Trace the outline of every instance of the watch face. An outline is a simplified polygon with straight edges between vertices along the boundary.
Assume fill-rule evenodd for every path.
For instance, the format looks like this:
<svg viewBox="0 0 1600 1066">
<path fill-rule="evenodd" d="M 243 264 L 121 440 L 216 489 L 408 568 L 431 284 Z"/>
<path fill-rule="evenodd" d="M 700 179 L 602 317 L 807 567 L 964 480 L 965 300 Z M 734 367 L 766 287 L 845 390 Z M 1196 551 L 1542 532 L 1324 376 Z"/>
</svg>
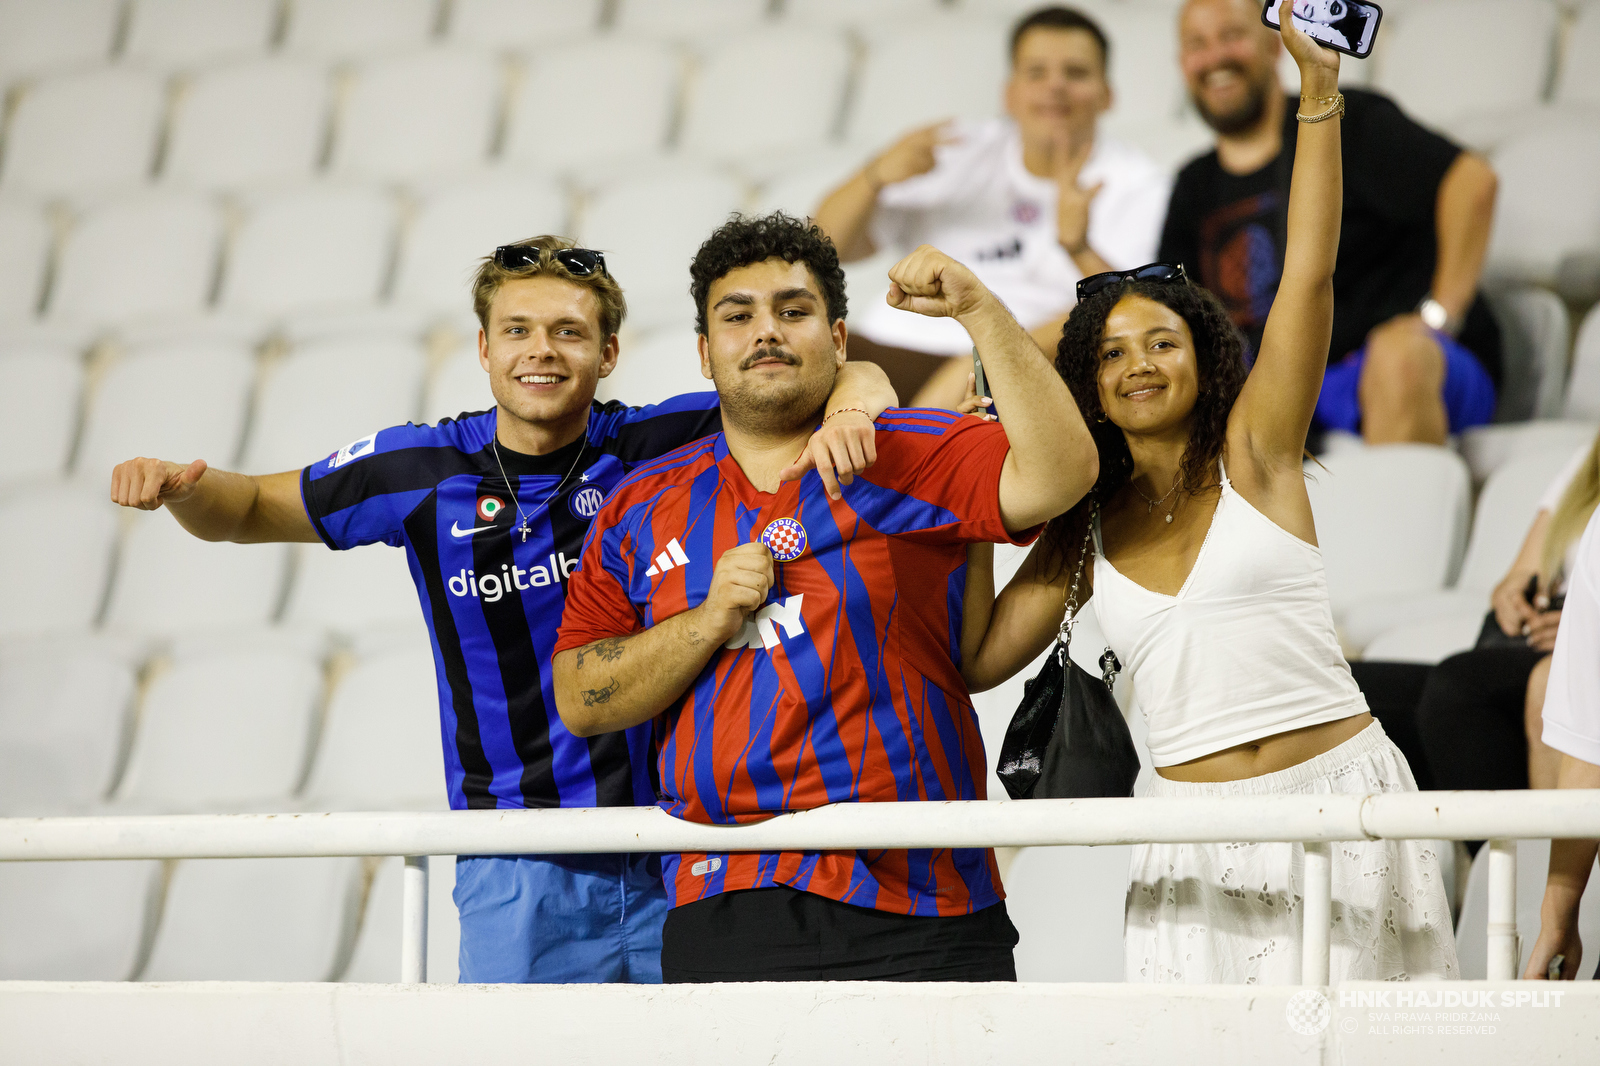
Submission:
<svg viewBox="0 0 1600 1066">
<path fill-rule="evenodd" d="M 1419 313 L 1426 325 L 1433 329 L 1438 330 L 1443 328 L 1448 320 L 1448 312 L 1436 299 L 1428 298 L 1423 301 L 1419 308 Z"/>
</svg>

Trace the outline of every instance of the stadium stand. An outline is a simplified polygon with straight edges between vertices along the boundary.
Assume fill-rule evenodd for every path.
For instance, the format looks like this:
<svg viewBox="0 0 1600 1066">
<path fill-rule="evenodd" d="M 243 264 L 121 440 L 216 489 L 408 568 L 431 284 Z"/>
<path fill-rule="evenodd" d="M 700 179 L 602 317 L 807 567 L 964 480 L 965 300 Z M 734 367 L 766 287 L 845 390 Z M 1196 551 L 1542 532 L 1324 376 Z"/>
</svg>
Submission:
<svg viewBox="0 0 1600 1066">
<path fill-rule="evenodd" d="M 522 46 L 550 41 L 567 42 L 598 30 L 605 4 L 603 0 L 455 0 L 450 9 L 448 39 L 460 44 L 498 48 Z"/>
<path fill-rule="evenodd" d="M 52 238 L 50 227 L 38 205 L 27 200 L 0 199 L 0 323 L 26 321 L 36 313 L 40 302 L 47 259 Z"/>
<path fill-rule="evenodd" d="M 0 863 L 0 979 L 119 981 L 135 979 L 149 951 L 148 937 L 159 911 L 164 864 L 154 861 L 64 863 Z"/>
<path fill-rule="evenodd" d="M 215 282 L 223 227 L 216 205 L 203 198 L 169 192 L 133 194 L 84 213 L 71 229 L 60 250 L 57 271 L 47 312 L 49 318 L 100 325 L 170 317 L 195 317 L 202 313 Z M 105 258 L 107 249 L 117 249 L 119 277 L 116 285 L 106 285 Z"/>
<path fill-rule="evenodd" d="M 109 57 L 118 28 L 122 4 L 117 0 L 64 0 L 58 3 L 38 3 L 31 0 L 5 0 L 0 5 L 0 78 L 6 79 L 103 61 Z"/>
<path fill-rule="evenodd" d="M 334 146 L 331 169 L 334 174 L 349 178 L 400 179 L 480 167 L 487 158 L 499 116 L 497 106 L 504 72 L 493 53 L 462 48 L 432 48 L 412 54 L 371 59 L 352 73 Z"/>
<path fill-rule="evenodd" d="M 0 487 L 19 481 L 53 477 L 62 473 L 71 452 L 77 425 L 83 370 L 76 356 L 65 352 L 30 347 L 16 349 L 0 354 L 0 442 L 12 459 L 0 473 Z"/>
<path fill-rule="evenodd" d="M 350 982 L 391 982 L 400 965 L 401 883 L 402 862 L 398 857 L 380 860 L 367 893 L 358 939 L 349 964 L 339 979 Z M 454 856 L 432 856 L 429 863 L 430 922 L 428 934 L 427 963 L 430 983 L 454 984 L 458 976 L 459 924 L 451 895 L 454 885 Z"/>
<path fill-rule="evenodd" d="M 279 5 L 272 0 L 230 0 L 224 4 L 209 0 L 140 0 L 132 6 L 121 60 L 167 68 L 250 57 L 265 52 L 272 39 L 279 19 Z"/>
<path fill-rule="evenodd" d="M 180 186 L 230 188 L 309 178 L 322 159 L 329 133 L 332 82 L 322 66 L 300 59 L 274 57 L 199 72 L 186 81 L 174 104 L 162 180 Z"/>
</svg>

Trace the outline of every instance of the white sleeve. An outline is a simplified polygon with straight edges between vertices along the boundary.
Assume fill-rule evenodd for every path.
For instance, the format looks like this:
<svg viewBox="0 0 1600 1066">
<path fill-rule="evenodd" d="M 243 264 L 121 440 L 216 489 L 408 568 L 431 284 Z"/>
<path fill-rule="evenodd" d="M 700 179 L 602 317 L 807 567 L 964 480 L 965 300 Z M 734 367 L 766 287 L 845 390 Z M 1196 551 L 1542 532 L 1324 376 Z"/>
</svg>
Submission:
<svg viewBox="0 0 1600 1066">
<path fill-rule="evenodd" d="M 1115 269 L 1130 269 L 1153 262 L 1156 257 L 1171 189 L 1170 179 L 1154 169 L 1140 167 L 1139 172 L 1125 176 L 1117 189 L 1109 179 L 1101 193 L 1108 201 L 1102 211 L 1091 210 L 1090 246 Z"/>
<path fill-rule="evenodd" d="M 1577 561 L 1569 581 L 1542 711 L 1544 742 L 1565 754 L 1594 765 L 1600 765 L 1600 510 L 1592 517 L 1580 541 Z"/>
<path fill-rule="evenodd" d="M 1548 486 L 1538 502 L 1536 511 L 1554 512 L 1566 490 L 1576 477 L 1592 446 L 1587 443 L 1574 454 Z"/>
</svg>

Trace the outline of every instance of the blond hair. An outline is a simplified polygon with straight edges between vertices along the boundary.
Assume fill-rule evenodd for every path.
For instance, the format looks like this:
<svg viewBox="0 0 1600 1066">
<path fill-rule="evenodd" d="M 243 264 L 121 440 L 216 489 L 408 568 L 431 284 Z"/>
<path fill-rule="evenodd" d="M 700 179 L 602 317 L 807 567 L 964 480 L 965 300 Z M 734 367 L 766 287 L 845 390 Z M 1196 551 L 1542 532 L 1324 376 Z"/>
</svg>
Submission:
<svg viewBox="0 0 1600 1066">
<path fill-rule="evenodd" d="M 597 270 L 586 276 L 574 276 L 551 252 L 577 247 L 576 241 L 553 235 L 543 235 L 511 243 L 515 246 L 537 248 L 540 253 L 536 263 L 525 267 L 509 268 L 500 265 L 492 254 L 482 260 L 472 283 L 473 307 L 481 326 L 487 331 L 489 309 L 496 294 L 505 283 L 546 273 L 594 291 L 599 306 L 600 325 L 603 341 L 618 332 L 627 312 L 623 291 L 607 270 Z"/>
<path fill-rule="evenodd" d="M 1596 440 L 1552 513 L 1546 532 L 1541 562 L 1545 587 L 1549 588 L 1557 579 L 1563 566 L 1567 549 L 1583 532 L 1600 501 L 1600 434 Z"/>
</svg>

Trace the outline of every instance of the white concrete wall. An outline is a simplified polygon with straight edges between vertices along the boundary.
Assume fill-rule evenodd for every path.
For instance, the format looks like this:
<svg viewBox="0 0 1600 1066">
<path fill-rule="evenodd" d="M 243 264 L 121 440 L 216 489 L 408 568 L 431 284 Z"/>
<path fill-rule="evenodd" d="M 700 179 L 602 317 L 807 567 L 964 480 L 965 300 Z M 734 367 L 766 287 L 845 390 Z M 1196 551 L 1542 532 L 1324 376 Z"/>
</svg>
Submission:
<svg viewBox="0 0 1600 1066">
<path fill-rule="evenodd" d="M 1316 990 L 1222 986 L 1166 988 L 1104 984 L 892 985 L 863 983 L 694 986 L 435 986 L 201 983 L 163 984 L 0 983 L 0 1063 L 55 1064 L 295 1066 L 437 1066 L 455 1062 L 606 1063 L 870 1066 L 904 1063 L 1080 1063 L 1292 1066 L 1544 1063 L 1600 1062 L 1600 983 L 1354 983 L 1330 989 L 1325 1023 L 1316 1014 Z M 1313 1022 L 1295 1030 L 1289 1014 Z M 1463 1008 L 1463 997 L 1485 1003 Z"/>
</svg>

